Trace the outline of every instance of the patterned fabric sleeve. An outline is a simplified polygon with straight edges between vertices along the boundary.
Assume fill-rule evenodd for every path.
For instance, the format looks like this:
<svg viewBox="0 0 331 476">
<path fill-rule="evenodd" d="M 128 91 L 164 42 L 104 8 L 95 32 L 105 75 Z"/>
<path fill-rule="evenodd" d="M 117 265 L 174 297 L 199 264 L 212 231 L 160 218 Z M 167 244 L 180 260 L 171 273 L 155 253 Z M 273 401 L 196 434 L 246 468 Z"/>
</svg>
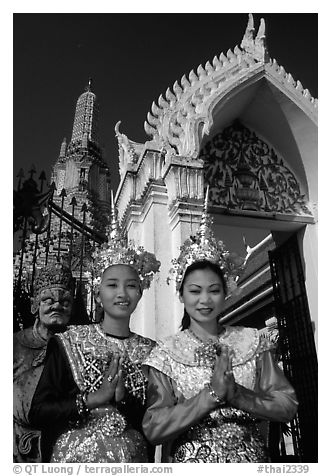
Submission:
<svg viewBox="0 0 331 476">
<path fill-rule="evenodd" d="M 236 389 L 234 397 L 230 400 L 230 404 L 236 408 L 246 411 L 258 418 L 273 421 L 281 421 L 286 422 L 291 420 L 294 416 L 297 409 L 298 403 L 294 389 L 288 381 L 280 368 L 276 363 L 270 351 L 265 350 L 258 355 L 257 364 L 257 376 L 255 389 L 251 390 L 236 383 Z"/>
</svg>

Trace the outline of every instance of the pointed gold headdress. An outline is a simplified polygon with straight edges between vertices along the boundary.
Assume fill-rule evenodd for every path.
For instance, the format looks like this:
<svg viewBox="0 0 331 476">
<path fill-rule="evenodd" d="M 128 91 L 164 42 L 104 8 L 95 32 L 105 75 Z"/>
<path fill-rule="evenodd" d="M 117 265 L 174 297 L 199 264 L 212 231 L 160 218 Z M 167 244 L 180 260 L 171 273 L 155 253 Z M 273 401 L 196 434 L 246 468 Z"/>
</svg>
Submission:
<svg viewBox="0 0 331 476">
<path fill-rule="evenodd" d="M 114 205 L 113 194 L 111 195 L 111 221 L 108 230 L 108 239 L 107 243 L 102 244 L 100 248 L 92 254 L 94 259 L 90 276 L 90 284 L 94 286 L 98 285 L 101 281 L 102 273 L 110 266 L 121 264 L 130 266 L 135 269 L 139 277 L 141 290 L 149 288 L 155 273 L 159 271 L 160 263 L 156 258 L 154 254 L 147 251 L 141 246 L 136 246 L 132 240 L 129 241 L 120 233 L 116 210 Z"/>
<path fill-rule="evenodd" d="M 186 240 L 180 248 L 180 252 L 179 256 L 171 261 L 172 267 L 169 272 L 168 285 L 170 280 L 174 279 L 176 283 L 176 291 L 180 289 L 186 271 L 189 266 L 195 262 L 200 261 L 208 261 L 218 265 L 222 270 L 227 284 L 228 292 L 231 293 L 236 289 L 239 277 L 243 270 L 243 265 L 244 259 L 240 257 L 235 253 L 230 252 L 226 249 L 222 240 L 217 240 L 211 228 L 213 221 L 211 217 L 207 215 L 208 198 L 209 186 L 208 186 L 202 215 L 200 225 L 196 235 L 192 236 Z"/>
</svg>

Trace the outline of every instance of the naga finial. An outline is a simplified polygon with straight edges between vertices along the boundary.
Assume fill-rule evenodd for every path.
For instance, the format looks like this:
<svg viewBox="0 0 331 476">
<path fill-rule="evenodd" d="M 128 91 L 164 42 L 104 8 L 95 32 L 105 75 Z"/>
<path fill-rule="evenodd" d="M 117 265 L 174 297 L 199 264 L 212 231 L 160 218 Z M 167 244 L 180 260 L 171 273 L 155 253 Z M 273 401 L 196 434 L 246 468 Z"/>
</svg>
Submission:
<svg viewBox="0 0 331 476">
<path fill-rule="evenodd" d="M 115 125 L 115 127 L 114 128 L 116 137 L 117 137 L 121 134 L 119 130 L 119 129 L 121 122 L 122 121 L 118 121 Z"/>
<path fill-rule="evenodd" d="M 266 62 L 270 59 L 267 49 L 266 45 L 265 24 L 264 18 L 261 18 L 259 26 L 258 33 L 254 39 L 254 30 L 255 32 L 254 23 L 254 19 L 251 13 L 248 16 L 248 21 L 246 29 L 240 47 L 249 54 L 253 56 L 257 61 Z"/>
<path fill-rule="evenodd" d="M 254 30 L 255 32 L 254 24 L 254 20 L 253 15 L 249 12 L 247 26 L 240 46 L 245 50 L 247 51 L 253 47 L 254 43 Z"/>
</svg>

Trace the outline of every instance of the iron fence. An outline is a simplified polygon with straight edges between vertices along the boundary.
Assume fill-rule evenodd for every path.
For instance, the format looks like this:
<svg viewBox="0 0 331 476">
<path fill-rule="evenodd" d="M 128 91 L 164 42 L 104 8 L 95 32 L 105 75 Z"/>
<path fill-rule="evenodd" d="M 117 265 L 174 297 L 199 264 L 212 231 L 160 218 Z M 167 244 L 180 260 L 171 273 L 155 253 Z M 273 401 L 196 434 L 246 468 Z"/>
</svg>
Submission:
<svg viewBox="0 0 331 476">
<path fill-rule="evenodd" d="M 34 319 L 30 310 L 30 299 L 33 295 L 34 281 L 37 269 L 57 261 L 65 262 L 71 269 L 75 280 L 75 291 L 73 315 L 71 320 L 73 324 L 86 323 L 98 318 L 93 297 L 86 286 L 88 273 L 92 259 L 92 254 L 96 247 L 107 240 L 101 226 L 96 226 L 91 219 L 91 202 L 87 193 L 83 196 L 78 192 L 78 200 L 72 192 L 68 197 L 66 190 L 62 189 L 59 195 L 55 195 L 56 190 L 54 182 L 47 186 L 45 191 L 45 175 L 43 171 L 39 177 L 39 184 L 33 178 L 35 171 L 33 166 L 29 172 L 30 176 L 26 181 L 22 180 L 24 175 L 22 169 L 18 175 L 18 186 L 14 194 L 14 236 L 17 242 L 17 234 L 21 232 L 20 242 L 16 243 L 17 249 L 14 255 L 14 330 L 30 326 Z"/>
</svg>

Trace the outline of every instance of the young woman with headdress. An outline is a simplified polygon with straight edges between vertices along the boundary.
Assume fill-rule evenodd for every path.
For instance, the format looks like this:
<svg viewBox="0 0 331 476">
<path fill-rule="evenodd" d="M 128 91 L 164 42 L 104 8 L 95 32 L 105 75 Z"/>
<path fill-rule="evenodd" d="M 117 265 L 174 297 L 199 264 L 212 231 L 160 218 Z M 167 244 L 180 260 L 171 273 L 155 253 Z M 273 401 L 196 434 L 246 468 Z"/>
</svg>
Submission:
<svg viewBox="0 0 331 476">
<path fill-rule="evenodd" d="M 131 332 L 129 325 L 131 315 L 141 298 L 143 290 L 148 288 L 160 265 L 153 254 L 146 251 L 141 247 L 137 248 L 131 243 L 127 244 L 119 235 L 114 213 L 109 240 L 96 254 L 93 269 L 93 284 L 97 300 L 103 308 L 104 316 L 100 323 L 80 326 L 70 326 L 66 332 L 53 338 L 49 343 L 47 361 L 32 402 L 30 413 L 31 421 L 42 430 L 43 461 L 74 463 L 79 462 L 102 463 L 147 462 L 153 459 L 153 449 L 146 441 L 141 430 L 141 423 L 144 410 L 147 377 L 141 366 L 142 360 L 146 358 L 154 345 L 153 341 Z"/>
<path fill-rule="evenodd" d="M 178 259 L 173 260 L 172 272 L 175 276 L 177 290 L 185 308 L 181 332 L 160 340 L 144 363 L 150 367 L 146 413 L 143 420 L 143 429 L 148 440 L 155 445 L 163 444 L 162 461 L 183 463 L 261 462 L 268 461 L 267 449 L 259 431 L 257 423 L 262 420 L 289 421 L 295 414 L 297 407 L 295 392 L 273 359 L 269 342 L 261 337 L 257 329 L 234 326 L 219 326 L 218 319 L 223 307 L 228 288 L 233 286 L 236 273 L 236 265 L 222 242 L 217 242 L 210 228 L 211 221 L 205 209 L 198 234 L 187 240 L 182 247 Z"/>
</svg>

